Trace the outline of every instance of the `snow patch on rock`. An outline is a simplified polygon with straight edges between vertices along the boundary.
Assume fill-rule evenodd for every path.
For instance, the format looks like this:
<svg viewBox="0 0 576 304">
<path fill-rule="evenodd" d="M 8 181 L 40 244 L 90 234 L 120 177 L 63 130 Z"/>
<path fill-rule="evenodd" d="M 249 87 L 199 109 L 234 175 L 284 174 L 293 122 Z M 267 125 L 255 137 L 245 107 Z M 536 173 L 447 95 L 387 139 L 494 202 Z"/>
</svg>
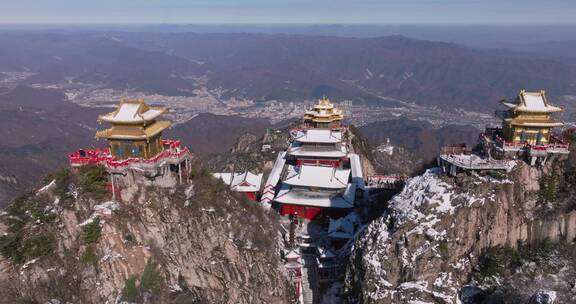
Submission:
<svg viewBox="0 0 576 304">
<path fill-rule="evenodd" d="M 56 180 L 54 179 L 49 183 L 41 188 L 37 191 L 37 195 L 45 192 L 55 187 L 56 185 Z"/>
<path fill-rule="evenodd" d="M 97 205 L 93 207 L 94 212 L 91 214 L 89 218 L 77 225 L 82 226 L 84 226 L 93 223 L 96 219 L 101 217 L 104 216 L 108 216 L 112 215 L 113 211 L 118 209 L 120 208 L 120 204 L 116 202 L 112 201 L 107 201 L 107 202 Z"/>
</svg>

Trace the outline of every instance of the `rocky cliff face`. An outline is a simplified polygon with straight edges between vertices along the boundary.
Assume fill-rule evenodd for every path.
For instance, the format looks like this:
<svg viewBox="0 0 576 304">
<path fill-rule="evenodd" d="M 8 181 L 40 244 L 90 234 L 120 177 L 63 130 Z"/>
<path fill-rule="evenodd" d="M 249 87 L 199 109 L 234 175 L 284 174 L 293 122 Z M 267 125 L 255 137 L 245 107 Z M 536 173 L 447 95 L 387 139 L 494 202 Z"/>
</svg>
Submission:
<svg viewBox="0 0 576 304">
<path fill-rule="evenodd" d="M 387 174 L 413 175 L 422 171 L 425 166 L 425 160 L 420 157 L 415 153 L 406 148 L 399 146 L 386 145 L 374 146 L 361 134 L 361 130 L 351 127 L 350 138 L 354 152 L 361 155 L 362 167 L 364 175 Z"/>
<path fill-rule="evenodd" d="M 470 284 L 484 293 L 482 277 L 496 277 L 504 273 L 490 273 L 491 268 L 484 265 L 491 248 L 502 248 L 515 253 L 519 264 L 527 261 L 521 253 L 530 244 L 536 246 L 545 242 L 572 243 L 576 236 L 576 213 L 570 198 L 563 198 L 555 192 L 571 173 L 563 169 L 563 163 L 550 161 L 544 168 L 533 168 L 519 161 L 509 175 L 491 175 L 464 174 L 454 178 L 449 178 L 432 169 L 410 180 L 403 191 L 391 200 L 386 214 L 369 225 L 354 245 L 346 278 L 346 292 L 351 300 L 366 303 L 459 303 L 463 285 Z M 568 303 L 576 298 L 576 291 L 572 290 L 558 295 L 558 303 Z M 538 284 L 524 284 L 524 299 L 531 296 Z M 463 302 L 468 303 L 505 303 L 501 302 Z M 551 176 L 555 176 L 553 183 Z"/>
<path fill-rule="evenodd" d="M 55 182 L 38 194 L 31 194 L 18 200 L 2 216 L 4 234 L 0 240 L 0 250 L 4 257 L 0 261 L 0 303 L 15 303 L 19 301 L 39 303 L 116 303 L 120 301 L 143 303 L 284 303 L 288 300 L 287 284 L 281 271 L 278 250 L 278 225 L 275 216 L 227 191 L 225 186 L 202 172 L 198 172 L 190 184 L 166 190 L 139 187 L 135 186 L 122 191 L 122 200 L 112 201 L 102 189 L 94 188 L 87 189 L 86 179 L 95 179 L 83 173 L 59 175 Z M 101 181 L 96 178 L 91 184 L 96 185 Z"/>
<path fill-rule="evenodd" d="M 278 129 L 265 134 L 261 137 L 256 137 L 255 135 L 248 133 L 241 135 L 234 146 L 229 152 L 213 156 L 206 162 L 209 169 L 214 172 L 230 172 L 234 171 L 238 172 L 247 170 L 255 173 L 260 172 L 268 173 L 271 169 L 278 153 L 286 149 L 288 145 L 289 136 L 287 130 L 283 129 Z"/>
</svg>

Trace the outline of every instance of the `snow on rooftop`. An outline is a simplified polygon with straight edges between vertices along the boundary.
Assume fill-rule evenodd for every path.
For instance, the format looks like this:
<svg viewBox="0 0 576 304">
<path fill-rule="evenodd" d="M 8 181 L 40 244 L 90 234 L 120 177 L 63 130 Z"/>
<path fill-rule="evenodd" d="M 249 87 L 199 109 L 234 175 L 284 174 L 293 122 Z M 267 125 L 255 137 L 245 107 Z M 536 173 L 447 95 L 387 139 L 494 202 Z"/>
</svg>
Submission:
<svg viewBox="0 0 576 304">
<path fill-rule="evenodd" d="M 524 94 L 524 100 L 527 108 L 532 109 L 536 111 L 545 111 L 547 108 L 547 106 L 542 95 Z"/>
<path fill-rule="evenodd" d="M 543 113 L 558 112 L 563 110 L 558 107 L 548 104 L 544 91 L 538 92 L 531 92 L 521 91 L 518 97 L 514 103 L 506 101 L 503 104 L 517 111 L 532 112 L 539 112 Z"/>
<path fill-rule="evenodd" d="M 136 123 L 149 121 L 154 119 L 160 115 L 164 113 L 165 109 L 161 108 L 149 108 L 142 102 L 121 102 L 116 111 L 100 116 L 101 119 L 106 121 L 113 122 Z"/>
<path fill-rule="evenodd" d="M 276 190 L 276 187 L 279 181 L 286 161 L 285 157 L 287 152 L 283 152 L 278 154 L 277 158 L 265 184 L 264 189 L 262 193 L 261 202 L 266 203 L 270 203 L 274 198 Z"/>
<path fill-rule="evenodd" d="M 266 182 L 266 186 L 270 185 L 275 186 L 277 185 L 279 180 L 286 161 L 285 157 L 287 152 L 283 152 L 279 154 L 278 155 L 271 171 Z"/>
<path fill-rule="evenodd" d="M 301 255 L 294 250 L 290 250 L 286 255 L 285 257 L 288 259 L 296 259 L 300 258 Z"/>
<path fill-rule="evenodd" d="M 241 192 L 256 192 L 260 190 L 261 183 L 263 175 L 262 173 L 256 174 L 246 171 L 247 172 L 235 173 L 213 173 L 213 177 L 220 179 L 227 185 L 229 185 L 232 191 Z"/>
<path fill-rule="evenodd" d="M 123 103 L 119 108 L 114 118 L 118 120 L 126 121 L 139 120 L 138 113 L 140 106 L 139 104 L 129 103 Z"/>
<path fill-rule="evenodd" d="M 330 219 L 328 231 L 328 236 L 332 238 L 345 239 L 349 239 L 353 237 L 356 231 L 357 226 L 360 224 L 358 217 L 356 213 L 351 213 L 345 217 L 340 218 L 335 220 L 334 219 Z"/>
<path fill-rule="evenodd" d="M 349 156 L 351 165 L 352 181 L 356 184 L 358 188 L 363 189 L 365 187 L 361 162 L 360 157 L 356 154 L 350 154 Z"/>
<path fill-rule="evenodd" d="M 355 190 L 356 189 L 354 184 L 348 184 L 344 193 L 340 192 L 318 191 L 313 191 L 302 189 L 295 189 L 286 184 L 283 184 L 274 200 L 279 203 L 294 205 L 328 208 L 351 208 L 354 206 Z"/>
<path fill-rule="evenodd" d="M 288 166 L 288 174 L 284 182 L 289 185 L 296 186 L 306 186 L 331 189 L 342 189 L 346 188 L 350 174 L 350 170 L 340 169 L 331 167 L 308 165 L 303 165 L 299 166 Z"/>
<path fill-rule="evenodd" d="M 290 147 L 287 153 L 294 156 L 313 157 L 340 158 L 345 157 L 347 153 L 346 145 L 341 145 L 337 144 L 328 146 L 303 145 L 295 141 Z"/>
<path fill-rule="evenodd" d="M 295 139 L 300 142 L 313 143 L 337 143 L 342 141 L 342 133 L 339 131 L 334 131 L 330 129 L 308 129 L 302 130 L 297 132 Z"/>
</svg>

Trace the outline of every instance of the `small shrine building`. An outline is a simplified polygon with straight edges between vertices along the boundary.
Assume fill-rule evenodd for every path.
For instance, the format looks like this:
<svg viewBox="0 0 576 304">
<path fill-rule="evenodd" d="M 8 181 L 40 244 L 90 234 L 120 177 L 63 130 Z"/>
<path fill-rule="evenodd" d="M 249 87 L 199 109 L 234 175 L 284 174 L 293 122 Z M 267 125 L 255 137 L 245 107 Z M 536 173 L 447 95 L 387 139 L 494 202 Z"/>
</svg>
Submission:
<svg viewBox="0 0 576 304">
<path fill-rule="evenodd" d="M 161 133 L 171 126 L 171 122 L 157 119 L 168 110 L 163 107 L 150 107 L 142 100 L 121 100 L 115 111 L 99 116 L 98 121 L 112 124 L 110 128 L 96 132 L 96 139 L 107 139 L 108 147 L 92 149 L 81 149 L 69 155 L 69 159 L 71 167 L 78 167 L 86 165 L 103 165 L 110 175 L 110 186 L 113 194 L 130 185 L 138 183 L 152 186 L 169 187 L 177 183 L 185 183 L 188 179 L 190 167 L 191 154 L 187 148 L 182 146 L 179 140 L 164 140 Z"/>
<path fill-rule="evenodd" d="M 214 177 L 223 181 L 229 187 L 231 191 L 242 193 L 251 201 L 257 201 L 258 194 L 260 193 L 260 189 L 262 181 L 263 173 L 255 174 L 251 172 L 247 171 L 246 172 L 234 173 L 213 173 Z"/>
</svg>

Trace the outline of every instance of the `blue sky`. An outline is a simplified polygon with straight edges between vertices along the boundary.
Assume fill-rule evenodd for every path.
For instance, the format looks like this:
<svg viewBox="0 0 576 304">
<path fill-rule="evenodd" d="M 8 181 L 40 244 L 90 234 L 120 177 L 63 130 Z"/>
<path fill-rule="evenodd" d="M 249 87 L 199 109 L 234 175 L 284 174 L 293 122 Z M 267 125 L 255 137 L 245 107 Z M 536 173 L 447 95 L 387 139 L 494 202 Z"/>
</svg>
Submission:
<svg viewBox="0 0 576 304">
<path fill-rule="evenodd" d="M 0 0 L 0 23 L 217 23 L 335 23 L 350 24 L 354 23 L 367 24 L 425 24 L 429 23 L 450 24 L 575 24 L 573 14 L 576 13 L 576 0 L 290 0 L 115 0 Z"/>
</svg>

